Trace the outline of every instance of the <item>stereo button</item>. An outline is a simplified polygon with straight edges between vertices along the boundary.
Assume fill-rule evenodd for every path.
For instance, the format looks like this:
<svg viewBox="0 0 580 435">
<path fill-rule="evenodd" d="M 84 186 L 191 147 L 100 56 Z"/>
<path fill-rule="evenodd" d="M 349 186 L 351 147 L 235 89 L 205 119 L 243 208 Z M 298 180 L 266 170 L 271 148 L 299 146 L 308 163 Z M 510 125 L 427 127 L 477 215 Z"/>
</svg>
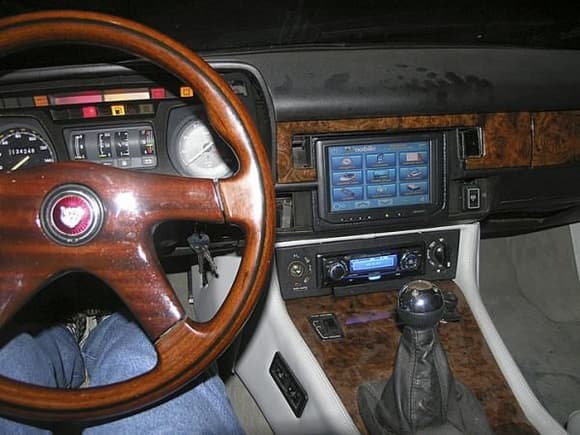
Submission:
<svg viewBox="0 0 580 435">
<path fill-rule="evenodd" d="M 402 255 L 400 262 L 400 268 L 405 271 L 412 271 L 417 270 L 419 262 L 419 260 L 417 254 L 413 252 L 407 252 Z"/>
<path fill-rule="evenodd" d="M 342 262 L 341 261 L 330 264 L 327 270 L 328 277 L 333 281 L 339 281 L 347 275 L 348 271 L 347 266 Z"/>
</svg>

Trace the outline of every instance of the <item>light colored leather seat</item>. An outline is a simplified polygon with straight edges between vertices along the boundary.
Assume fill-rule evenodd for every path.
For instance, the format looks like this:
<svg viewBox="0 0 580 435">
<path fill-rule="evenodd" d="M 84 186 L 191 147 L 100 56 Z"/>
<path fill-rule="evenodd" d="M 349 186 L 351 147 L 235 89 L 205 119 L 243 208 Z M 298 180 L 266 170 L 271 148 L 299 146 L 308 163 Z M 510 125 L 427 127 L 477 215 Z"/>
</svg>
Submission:
<svg viewBox="0 0 580 435">
<path fill-rule="evenodd" d="M 576 410 L 571 413 L 568 418 L 567 426 L 566 426 L 568 434 L 573 435 L 580 435 L 580 410 Z"/>
</svg>

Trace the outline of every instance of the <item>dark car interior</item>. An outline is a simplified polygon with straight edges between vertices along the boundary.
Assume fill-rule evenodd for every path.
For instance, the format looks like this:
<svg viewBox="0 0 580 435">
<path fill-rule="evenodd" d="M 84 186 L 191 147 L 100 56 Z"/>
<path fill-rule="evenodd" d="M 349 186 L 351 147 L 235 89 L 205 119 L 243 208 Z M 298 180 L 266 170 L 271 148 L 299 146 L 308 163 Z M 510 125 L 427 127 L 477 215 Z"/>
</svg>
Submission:
<svg viewBox="0 0 580 435">
<path fill-rule="evenodd" d="M 0 2 L 3 17 L 48 10 L 25 21 L 0 19 L 0 246 L 0 323 L 56 323 L 79 311 L 132 311 L 161 356 L 158 369 L 117 389 L 82 393 L 38 390 L 0 378 L 0 413 L 55 428 L 75 428 L 146 407 L 173 394 L 210 366 L 217 366 L 240 422 L 248 434 L 340 434 L 443 433 L 551 434 L 580 433 L 580 302 L 580 11 L 577 6 L 451 5 L 440 8 L 368 0 L 356 6 L 309 4 L 303 1 L 145 4 L 130 2 Z M 54 213 L 72 191 L 95 210 L 95 220 L 78 234 L 70 232 L 82 219 Z M 119 22 L 109 17 L 55 10 L 79 9 L 122 17 Z M 127 394 L 131 388 L 144 389 L 139 399 Z M 63 405 L 48 406 L 50 397 Z"/>
</svg>

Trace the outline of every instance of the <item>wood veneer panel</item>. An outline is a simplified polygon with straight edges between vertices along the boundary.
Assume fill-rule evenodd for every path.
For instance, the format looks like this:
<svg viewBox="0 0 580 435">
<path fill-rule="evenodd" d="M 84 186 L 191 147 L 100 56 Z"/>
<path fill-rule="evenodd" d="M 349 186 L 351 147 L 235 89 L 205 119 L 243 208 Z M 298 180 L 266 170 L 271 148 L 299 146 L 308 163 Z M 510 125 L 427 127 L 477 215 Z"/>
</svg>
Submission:
<svg viewBox="0 0 580 435">
<path fill-rule="evenodd" d="M 470 158 L 465 160 L 465 165 L 466 169 L 487 169 L 521 167 L 529 167 L 532 157 L 531 120 L 530 114 L 526 112 L 519 113 L 498 113 L 486 115 L 481 117 L 484 137 L 484 155 L 480 158 Z"/>
<path fill-rule="evenodd" d="M 357 389 L 360 384 L 389 378 L 392 372 L 396 350 L 399 342 L 400 332 L 391 317 L 384 319 L 384 314 L 392 312 L 396 299 L 396 292 L 387 292 L 340 298 L 328 296 L 288 301 L 287 306 L 290 316 L 324 370 L 361 432 L 366 433 L 357 405 Z M 527 422 L 485 342 L 474 318 L 461 293 L 452 281 L 439 282 L 441 288 L 454 292 L 459 297 L 459 310 L 464 318 L 458 323 L 442 324 L 439 329 L 441 342 L 448 355 L 450 365 L 456 378 L 470 388 L 483 405 L 495 434 L 532 434 L 536 432 Z M 322 342 L 308 322 L 309 315 L 332 312 L 337 315 L 345 335 L 344 339 Z M 357 316 L 373 317 L 377 320 L 345 326 Z"/>
<path fill-rule="evenodd" d="M 463 125 L 477 125 L 479 119 L 477 115 L 444 115 L 440 116 L 415 116 L 338 120 L 283 122 L 277 124 L 277 165 L 278 183 L 289 183 L 316 180 L 316 171 L 312 169 L 302 169 L 294 167 L 292 152 L 292 136 L 299 134 L 318 134 L 348 132 L 365 132 L 385 130 L 420 129 L 449 127 Z"/>
<path fill-rule="evenodd" d="M 284 122 L 277 123 L 277 171 L 279 183 L 316 181 L 316 171 L 312 169 L 295 168 L 292 153 L 292 136 L 300 134 L 322 134 L 329 133 L 414 130 L 481 125 L 484 129 L 484 136 L 486 152 L 482 158 L 466 160 L 467 169 L 474 169 L 529 166 L 531 159 L 530 113 L 495 113 L 485 115 L 469 114 L 422 116 L 408 116 L 361 119 Z"/>
<path fill-rule="evenodd" d="M 561 164 L 580 160 L 580 111 L 572 111 L 570 112 L 547 112 L 535 113 L 532 115 L 534 128 L 533 135 L 533 158 L 532 162 L 533 166 L 541 166 Z"/>
</svg>

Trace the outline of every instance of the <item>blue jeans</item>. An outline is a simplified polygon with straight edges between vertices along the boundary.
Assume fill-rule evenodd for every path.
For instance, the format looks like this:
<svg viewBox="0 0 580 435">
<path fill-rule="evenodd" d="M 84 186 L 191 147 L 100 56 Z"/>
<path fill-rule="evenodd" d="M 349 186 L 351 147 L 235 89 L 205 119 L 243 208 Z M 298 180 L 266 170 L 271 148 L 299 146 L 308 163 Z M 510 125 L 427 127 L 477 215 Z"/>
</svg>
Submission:
<svg viewBox="0 0 580 435">
<path fill-rule="evenodd" d="M 128 379 L 148 371 L 156 365 L 157 357 L 154 347 L 137 324 L 118 314 L 114 314 L 104 320 L 92 331 L 81 351 L 72 334 L 62 326 L 53 326 L 34 336 L 26 333 L 18 334 L 0 349 L 0 374 L 7 377 L 43 386 L 59 388 L 78 388 L 83 382 L 87 373 L 90 386 L 104 385 Z M 227 397 L 222 380 L 216 375 L 204 374 L 198 379 L 196 383 L 183 393 L 155 407 L 121 419 L 85 429 L 83 433 L 92 435 L 109 434 L 244 434 Z M 47 430 L 0 418 L 0 433 L 23 434 L 50 434 Z"/>
</svg>

